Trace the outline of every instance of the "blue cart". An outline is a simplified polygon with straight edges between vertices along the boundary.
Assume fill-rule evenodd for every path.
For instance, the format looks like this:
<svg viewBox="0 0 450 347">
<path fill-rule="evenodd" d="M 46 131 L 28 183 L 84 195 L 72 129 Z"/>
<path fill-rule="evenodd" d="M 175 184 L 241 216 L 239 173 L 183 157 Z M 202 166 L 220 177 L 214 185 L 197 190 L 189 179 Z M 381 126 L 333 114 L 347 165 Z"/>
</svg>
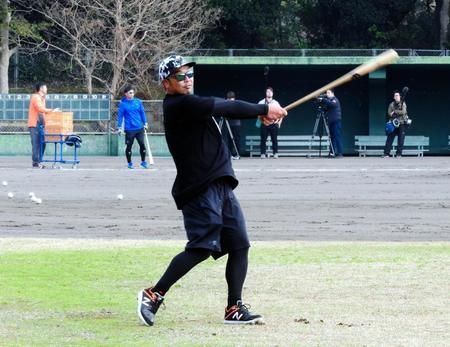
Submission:
<svg viewBox="0 0 450 347">
<path fill-rule="evenodd" d="M 61 166 L 56 164 L 71 164 L 72 168 L 76 168 L 80 162 L 77 158 L 77 151 L 80 146 L 81 139 L 77 136 L 76 136 L 79 140 L 75 141 L 67 135 L 63 134 L 53 134 L 45 133 L 44 128 L 40 125 L 40 162 L 45 163 L 52 163 L 52 168 L 61 168 Z M 46 144 L 54 144 L 54 150 L 53 159 L 44 159 L 44 153 Z M 64 145 L 71 147 L 73 147 L 73 158 L 68 160 L 63 158 L 63 149 Z M 46 138 L 50 136 L 54 139 L 50 141 L 46 139 Z"/>
</svg>

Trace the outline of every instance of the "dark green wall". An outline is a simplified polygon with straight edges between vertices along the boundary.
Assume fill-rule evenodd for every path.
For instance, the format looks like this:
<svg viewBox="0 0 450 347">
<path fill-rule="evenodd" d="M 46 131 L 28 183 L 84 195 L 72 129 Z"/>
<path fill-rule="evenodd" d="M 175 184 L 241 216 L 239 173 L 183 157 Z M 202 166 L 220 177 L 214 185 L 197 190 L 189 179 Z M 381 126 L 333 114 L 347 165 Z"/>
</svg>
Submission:
<svg viewBox="0 0 450 347">
<path fill-rule="evenodd" d="M 409 131 L 410 135 L 422 135 L 430 137 L 430 154 L 449 154 L 448 146 L 449 120 L 447 106 L 450 94 L 450 66 L 444 65 L 394 65 L 386 69 L 385 80 L 383 74 L 367 76 L 337 88 L 335 92 L 341 103 L 343 111 L 343 128 L 344 148 L 345 154 L 354 154 L 354 135 L 383 134 L 385 116 L 388 103 L 392 100 L 392 91 L 406 85 L 411 89 L 406 101 L 413 123 Z M 200 64 L 195 67 L 196 76 L 195 93 L 204 96 L 224 96 L 228 90 L 234 90 L 237 94 L 237 98 L 255 103 L 263 98 L 266 83 L 264 75 L 264 65 L 206 65 Z M 268 84 L 274 88 L 274 97 L 284 106 L 330 82 L 353 69 L 355 65 L 270 65 Z M 280 130 L 280 134 L 288 135 L 292 134 L 307 135 L 312 133 L 317 112 L 316 105 L 311 101 L 292 110 Z M 242 147 L 246 135 L 256 135 L 260 132 L 254 125 L 254 121 L 245 120 L 242 126 Z M 369 108 L 371 113 L 369 118 Z"/>
</svg>

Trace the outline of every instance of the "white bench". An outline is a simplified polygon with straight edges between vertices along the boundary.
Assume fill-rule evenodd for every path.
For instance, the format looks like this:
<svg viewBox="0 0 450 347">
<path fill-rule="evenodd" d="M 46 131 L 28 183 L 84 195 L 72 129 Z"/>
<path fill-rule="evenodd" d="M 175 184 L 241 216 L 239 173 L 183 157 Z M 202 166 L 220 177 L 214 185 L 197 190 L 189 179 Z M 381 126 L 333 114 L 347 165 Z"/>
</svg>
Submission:
<svg viewBox="0 0 450 347">
<path fill-rule="evenodd" d="M 358 136 L 355 136 L 355 144 L 356 150 L 360 157 L 365 157 L 369 155 L 379 155 L 381 156 L 384 152 L 384 148 L 386 141 L 387 136 L 379 135 L 362 135 Z M 429 146 L 429 137 L 421 136 L 410 136 L 406 135 L 402 153 L 402 155 L 416 155 L 419 157 L 423 157 L 424 153 L 430 149 L 424 148 Z M 392 149 L 390 154 L 394 155 L 396 151 L 398 136 L 394 140 Z"/>
<path fill-rule="evenodd" d="M 321 139 L 317 136 L 313 137 L 310 135 L 281 135 L 277 137 L 278 141 L 278 156 L 318 156 L 319 154 L 328 155 L 329 151 L 328 137 L 323 135 Z M 256 156 L 260 156 L 261 153 L 260 148 L 260 136 L 246 136 L 246 148 L 250 155 L 250 157 Z M 272 143 L 269 136 L 266 142 L 266 154 L 269 155 L 273 153 Z"/>
</svg>

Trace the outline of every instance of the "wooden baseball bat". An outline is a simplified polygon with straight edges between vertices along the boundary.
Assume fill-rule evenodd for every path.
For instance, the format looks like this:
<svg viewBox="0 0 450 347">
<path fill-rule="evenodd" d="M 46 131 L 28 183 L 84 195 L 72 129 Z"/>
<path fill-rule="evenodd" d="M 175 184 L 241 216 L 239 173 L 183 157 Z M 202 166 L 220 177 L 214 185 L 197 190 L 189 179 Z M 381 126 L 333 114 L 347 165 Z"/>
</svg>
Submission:
<svg viewBox="0 0 450 347">
<path fill-rule="evenodd" d="M 330 83 L 305 96 L 290 104 L 284 108 L 288 111 L 320 95 L 328 90 L 349 82 L 360 77 L 368 74 L 382 67 L 392 63 L 399 57 L 396 51 L 392 49 L 388 49 L 390 50 L 385 51 L 372 59 L 360 65 L 354 69 Z"/>
</svg>

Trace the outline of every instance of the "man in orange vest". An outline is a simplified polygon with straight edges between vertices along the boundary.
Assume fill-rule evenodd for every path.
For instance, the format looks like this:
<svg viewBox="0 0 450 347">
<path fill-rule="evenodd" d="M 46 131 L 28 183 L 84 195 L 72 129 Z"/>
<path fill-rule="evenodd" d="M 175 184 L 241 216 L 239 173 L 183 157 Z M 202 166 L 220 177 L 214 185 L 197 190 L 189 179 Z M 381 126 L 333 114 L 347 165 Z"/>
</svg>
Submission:
<svg viewBox="0 0 450 347">
<path fill-rule="evenodd" d="M 47 92 L 47 88 L 46 84 L 38 81 L 35 85 L 35 93 L 31 96 L 29 108 L 28 119 L 28 126 L 30 133 L 32 149 L 32 166 L 38 168 L 40 167 L 41 154 L 40 131 L 39 126 L 45 127 L 45 114 L 49 112 L 55 111 L 58 109 L 50 109 L 46 108 L 45 103 L 45 99 Z M 43 153 L 45 149 L 45 143 L 43 144 L 42 153 Z"/>
</svg>

